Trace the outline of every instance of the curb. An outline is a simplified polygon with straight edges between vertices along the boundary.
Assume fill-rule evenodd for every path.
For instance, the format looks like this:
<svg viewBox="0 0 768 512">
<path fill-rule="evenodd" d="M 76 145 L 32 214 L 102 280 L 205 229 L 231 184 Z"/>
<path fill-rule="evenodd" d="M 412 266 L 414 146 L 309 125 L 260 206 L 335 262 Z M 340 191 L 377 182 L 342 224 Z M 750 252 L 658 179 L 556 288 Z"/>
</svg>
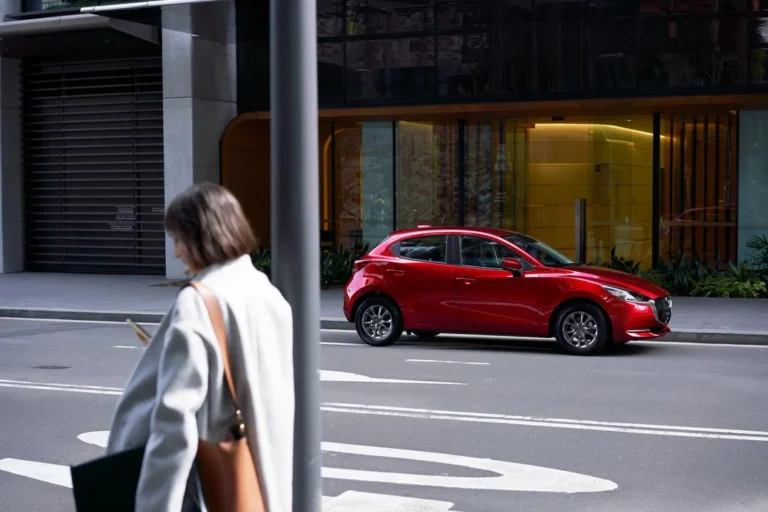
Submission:
<svg viewBox="0 0 768 512">
<path fill-rule="evenodd" d="M 165 313 L 112 311 L 107 310 L 97 311 L 72 309 L 16 308 L 0 307 L 0 318 L 82 321 L 87 322 L 124 322 L 127 317 L 138 323 L 154 324 L 161 323 Z M 737 345 L 768 346 L 768 331 L 742 331 L 717 329 L 699 330 L 680 329 L 672 332 L 666 337 L 650 341 L 656 342 L 675 343 L 720 344 Z M 334 330 L 355 331 L 354 325 L 342 318 L 321 318 L 321 329 Z"/>
<path fill-rule="evenodd" d="M 128 318 L 138 323 L 151 324 L 159 324 L 164 317 L 165 313 L 137 312 L 115 311 L 103 310 L 97 311 L 73 309 L 23 308 L 14 308 L 0 307 L 0 318 L 23 319 L 54 320 L 90 322 L 113 322 L 122 323 Z M 341 318 L 322 318 L 321 323 L 321 329 L 354 331 L 354 325 Z"/>
</svg>

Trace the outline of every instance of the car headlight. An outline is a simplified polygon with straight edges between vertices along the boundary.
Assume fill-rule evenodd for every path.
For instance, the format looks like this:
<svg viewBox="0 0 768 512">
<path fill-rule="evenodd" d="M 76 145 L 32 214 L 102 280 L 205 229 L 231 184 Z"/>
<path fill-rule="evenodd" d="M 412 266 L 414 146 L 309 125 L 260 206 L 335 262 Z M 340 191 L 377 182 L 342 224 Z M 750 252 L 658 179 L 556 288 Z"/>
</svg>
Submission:
<svg viewBox="0 0 768 512">
<path fill-rule="evenodd" d="M 649 299 L 641 295 L 619 288 L 608 286 L 602 286 L 603 289 L 618 299 L 623 300 L 629 302 L 645 302 Z"/>
</svg>

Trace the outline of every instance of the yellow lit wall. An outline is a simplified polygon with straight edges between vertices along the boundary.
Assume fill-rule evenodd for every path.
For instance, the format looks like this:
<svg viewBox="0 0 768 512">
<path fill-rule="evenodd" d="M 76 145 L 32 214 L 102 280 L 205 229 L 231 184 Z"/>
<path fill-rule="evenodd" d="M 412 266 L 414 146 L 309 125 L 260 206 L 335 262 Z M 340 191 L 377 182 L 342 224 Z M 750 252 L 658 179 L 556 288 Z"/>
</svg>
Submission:
<svg viewBox="0 0 768 512">
<path fill-rule="evenodd" d="M 650 266 L 652 246 L 652 116 L 625 117 L 602 119 L 595 118 L 554 123 L 550 120 L 534 121 L 528 131 L 527 214 L 527 230 L 530 235 L 539 238 L 568 255 L 574 256 L 575 226 L 574 206 L 577 199 L 587 198 L 588 245 L 587 260 L 608 261 L 611 247 L 616 246 L 618 255 L 639 260 Z"/>
</svg>

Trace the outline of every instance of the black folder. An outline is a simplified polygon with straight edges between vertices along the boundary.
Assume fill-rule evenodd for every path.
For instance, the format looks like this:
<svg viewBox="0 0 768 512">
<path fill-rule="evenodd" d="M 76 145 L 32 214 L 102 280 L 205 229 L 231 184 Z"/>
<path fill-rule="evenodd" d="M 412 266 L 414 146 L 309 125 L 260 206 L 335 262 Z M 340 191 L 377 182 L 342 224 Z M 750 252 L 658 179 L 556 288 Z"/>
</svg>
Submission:
<svg viewBox="0 0 768 512">
<path fill-rule="evenodd" d="M 90 461 L 83 464 L 70 467 L 75 505 L 77 512 L 135 512 L 135 497 L 146 447 L 141 447 L 121 452 Z"/>
</svg>

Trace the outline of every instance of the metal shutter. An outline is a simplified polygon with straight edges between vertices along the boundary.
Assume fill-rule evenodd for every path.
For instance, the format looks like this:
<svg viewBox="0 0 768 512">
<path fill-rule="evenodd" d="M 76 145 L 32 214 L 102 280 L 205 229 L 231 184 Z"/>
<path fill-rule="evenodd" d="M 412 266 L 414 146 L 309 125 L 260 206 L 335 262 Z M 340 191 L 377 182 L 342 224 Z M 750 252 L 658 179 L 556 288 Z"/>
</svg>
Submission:
<svg viewBox="0 0 768 512">
<path fill-rule="evenodd" d="M 162 69 L 161 57 L 81 62 L 24 62 L 22 75 L 23 97 L 23 136 L 26 270 L 33 271 L 165 274 Z"/>
</svg>

